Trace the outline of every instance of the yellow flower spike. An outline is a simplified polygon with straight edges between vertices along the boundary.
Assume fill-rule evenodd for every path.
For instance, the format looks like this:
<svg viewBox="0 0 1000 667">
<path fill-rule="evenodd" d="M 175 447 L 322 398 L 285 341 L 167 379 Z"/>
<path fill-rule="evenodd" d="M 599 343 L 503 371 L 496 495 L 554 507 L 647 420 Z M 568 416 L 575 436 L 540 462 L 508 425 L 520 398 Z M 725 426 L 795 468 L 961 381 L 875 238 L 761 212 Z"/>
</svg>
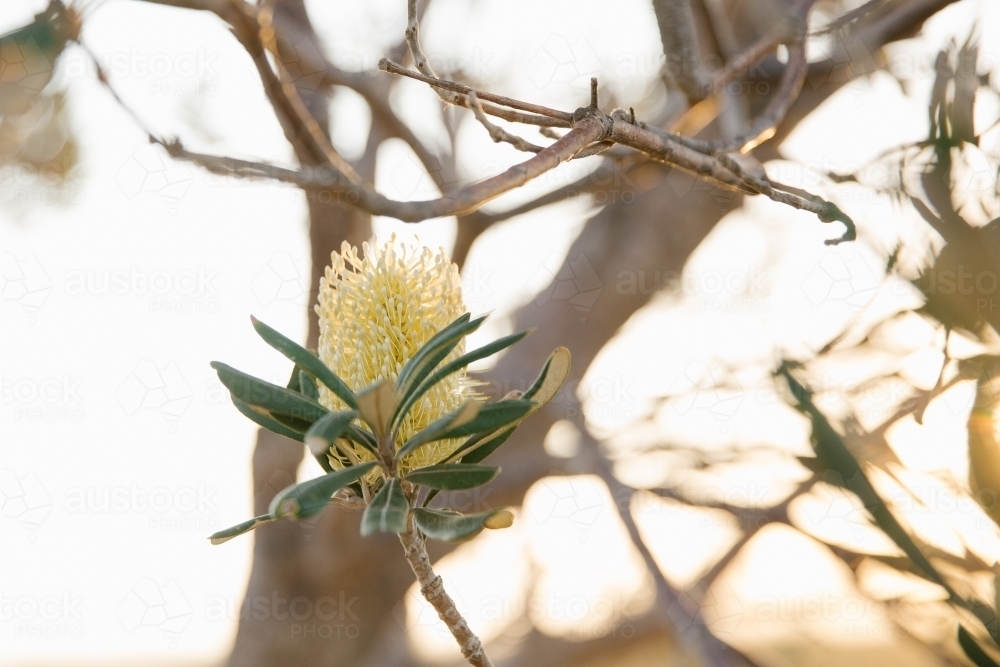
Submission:
<svg viewBox="0 0 1000 667">
<path fill-rule="evenodd" d="M 425 247 L 400 245 L 394 235 L 385 245 L 363 243 L 364 255 L 345 242 L 339 252 L 332 253 L 331 262 L 320 282 L 319 301 L 316 307 L 320 329 L 319 358 L 357 393 L 381 381 L 394 383 L 406 362 L 435 334 L 466 312 L 462 296 L 458 267 L 441 250 L 434 252 Z M 453 411 L 469 399 L 480 399 L 464 371 L 459 371 L 430 389 L 410 411 L 400 425 L 396 443 L 397 448 L 433 421 Z M 447 440 L 428 444 L 405 458 L 401 463 L 402 473 L 441 461 L 460 444 L 462 440 Z M 332 410 L 344 410 L 346 406 L 324 387 L 320 387 L 320 403 Z M 446 363 L 465 353 L 463 340 L 442 363 Z M 341 468 L 345 462 L 337 450 L 331 450 L 331 464 Z M 372 454 L 361 447 L 353 451 L 361 461 L 372 460 Z"/>
</svg>

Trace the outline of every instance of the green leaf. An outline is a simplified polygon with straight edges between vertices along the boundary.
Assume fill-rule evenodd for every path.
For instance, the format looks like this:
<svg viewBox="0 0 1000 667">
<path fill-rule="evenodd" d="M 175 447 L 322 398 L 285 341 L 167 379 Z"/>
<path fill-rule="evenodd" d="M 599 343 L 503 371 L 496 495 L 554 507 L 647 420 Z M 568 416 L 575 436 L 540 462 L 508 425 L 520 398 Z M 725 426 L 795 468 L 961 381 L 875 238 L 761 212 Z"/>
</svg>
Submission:
<svg viewBox="0 0 1000 667">
<path fill-rule="evenodd" d="M 357 412 L 349 410 L 329 414 L 313 423 L 305 435 L 305 442 L 314 456 L 325 454 L 338 438 L 342 437 L 351 421 L 357 417 Z"/>
<path fill-rule="evenodd" d="M 463 451 L 466 452 L 460 459 L 461 463 L 472 464 L 481 462 L 505 443 L 516 430 L 517 423 L 511 427 L 480 436 L 474 436 L 475 441 L 467 441 L 468 447 L 463 444 Z"/>
<path fill-rule="evenodd" d="M 376 532 L 393 532 L 400 533 L 406 530 L 407 515 L 409 510 L 409 505 L 398 479 L 393 478 L 387 482 L 371 501 L 362 518 L 361 529 L 361 535 L 366 536 Z"/>
<path fill-rule="evenodd" d="M 388 432 L 393 415 L 398 405 L 398 399 L 395 388 L 391 382 L 383 380 L 377 382 L 358 394 L 357 399 L 357 409 L 363 419 L 379 439 Z"/>
<path fill-rule="evenodd" d="M 228 388 L 233 396 L 247 404 L 265 409 L 273 414 L 280 414 L 311 422 L 328 414 L 327 410 L 317 403 L 294 391 L 264 381 L 237 370 L 221 362 L 214 361 L 210 364 L 217 372 L 221 382 Z"/>
<path fill-rule="evenodd" d="M 968 658 L 978 667 L 1000 667 L 979 645 L 970 633 L 962 626 L 962 625 L 958 625 L 958 640 L 961 647 Z"/>
<path fill-rule="evenodd" d="M 826 417 L 812 402 L 812 392 L 797 380 L 791 373 L 788 362 L 783 361 L 778 371 L 787 380 L 795 407 L 809 417 L 812 423 L 812 442 L 820 463 L 830 469 L 824 481 L 836 483 L 854 492 L 871 514 L 879 528 L 892 540 L 929 579 L 943 588 L 953 597 L 960 597 L 928 559 L 894 516 L 885 502 L 875 489 L 864 470 Z"/>
<path fill-rule="evenodd" d="M 303 443 L 305 434 L 285 425 L 278 421 L 268 412 L 259 408 L 255 408 L 231 395 L 231 399 L 236 408 L 245 416 L 264 428 L 275 433 Z"/>
<path fill-rule="evenodd" d="M 353 442 L 367 449 L 377 456 L 378 454 L 377 443 L 374 437 L 371 433 L 357 425 L 352 423 L 348 425 L 347 429 L 345 430 L 344 435 Z"/>
<path fill-rule="evenodd" d="M 270 506 L 270 515 L 274 518 L 290 516 L 301 519 L 315 515 L 324 509 L 335 492 L 360 478 L 378 465 L 376 462 L 368 462 L 329 473 L 321 477 L 287 487 L 274 498 Z"/>
<path fill-rule="evenodd" d="M 300 369 L 296 364 L 293 368 L 286 386 L 289 390 L 296 392 L 301 393 L 300 376 Z"/>
<path fill-rule="evenodd" d="M 495 510 L 477 514 L 465 515 L 449 510 L 438 510 L 426 508 L 414 508 L 413 513 L 415 523 L 422 533 L 428 537 L 439 541 L 450 542 L 462 541 L 472 538 L 484 529 L 489 519 L 507 510 Z"/>
<path fill-rule="evenodd" d="M 217 532 L 210 536 L 210 541 L 212 545 L 216 545 L 221 544 L 229 540 L 252 530 L 263 524 L 276 520 L 269 515 L 261 515 L 226 529 Z"/>
<path fill-rule="evenodd" d="M 322 383 L 351 408 L 357 409 L 356 396 L 346 383 L 342 380 L 314 354 L 256 318 L 251 317 L 254 328 L 264 341 L 280 352 Z"/>
<path fill-rule="evenodd" d="M 452 412 L 434 421 L 412 437 L 398 449 L 394 456 L 395 460 L 400 460 L 425 444 L 441 438 L 443 433 L 449 429 L 468 423 L 477 416 L 480 408 L 479 404 L 474 401 L 468 401 Z"/>
<path fill-rule="evenodd" d="M 397 380 L 396 385 L 401 395 L 409 393 L 411 389 L 419 385 L 451 352 L 462 340 L 467 335 L 475 331 L 485 321 L 485 316 L 469 320 L 470 315 L 466 313 L 451 324 L 433 336 L 404 366 Z"/>
<path fill-rule="evenodd" d="M 315 401 L 319 401 L 319 392 L 316 384 L 312 377 L 305 371 L 300 369 L 298 370 L 299 382 L 299 392 Z"/>
<path fill-rule="evenodd" d="M 448 430 L 441 435 L 439 439 L 446 439 L 462 437 L 484 432 L 491 432 L 521 419 L 537 405 L 532 401 L 521 399 L 510 399 L 480 406 L 478 415 L 469 422 Z"/>
<path fill-rule="evenodd" d="M 532 386 L 523 394 L 522 399 L 532 399 L 535 403 L 535 407 L 519 420 L 502 427 L 490 433 L 474 436 L 461 445 L 446 461 L 450 462 L 460 460 L 465 463 L 478 463 L 495 451 L 510 437 L 517 426 L 524 418 L 541 408 L 555 396 L 568 375 L 571 367 L 571 354 L 567 348 L 559 347 L 550 355 Z"/>
<path fill-rule="evenodd" d="M 484 485 L 493 479 L 500 471 L 499 467 L 473 465 L 454 463 L 443 463 L 421 468 L 408 474 L 405 479 L 410 482 L 438 490 L 462 490 L 475 488 Z"/>
<path fill-rule="evenodd" d="M 422 396 L 435 385 L 447 377 L 474 362 L 497 353 L 514 344 L 529 334 L 530 329 L 501 338 L 473 351 L 465 354 L 446 364 L 422 381 L 419 385 L 411 384 L 410 390 L 402 395 L 400 405 L 393 417 L 393 424 L 397 425 Z"/>
<path fill-rule="evenodd" d="M 571 367 L 571 355 L 568 349 L 564 347 L 559 347 L 551 353 L 538 377 L 533 384 L 524 394 L 522 398 L 534 400 L 538 403 L 540 407 L 549 402 L 556 394 L 568 375 Z"/>
</svg>

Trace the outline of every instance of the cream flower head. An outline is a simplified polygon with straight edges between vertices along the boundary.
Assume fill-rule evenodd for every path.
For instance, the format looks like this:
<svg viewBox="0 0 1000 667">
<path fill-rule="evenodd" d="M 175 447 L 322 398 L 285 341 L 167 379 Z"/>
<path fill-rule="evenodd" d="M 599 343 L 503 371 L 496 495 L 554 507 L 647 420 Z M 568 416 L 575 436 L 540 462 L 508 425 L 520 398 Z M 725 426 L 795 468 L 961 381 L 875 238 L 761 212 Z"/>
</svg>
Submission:
<svg viewBox="0 0 1000 667">
<path fill-rule="evenodd" d="M 465 313 L 458 268 L 442 251 L 433 252 L 425 246 L 398 244 L 394 235 L 383 245 L 363 244 L 363 259 L 355 248 L 344 241 L 340 253 L 334 252 L 319 285 L 319 301 L 315 309 L 319 319 L 320 334 L 318 352 L 320 359 L 357 393 L 380 380 L 395 382 L 404 365 L 431 337 Z M 478 397 L 464 371 L 459 371 L 431 388 L 409 412 L 399 427 L 396 448 L 433 421 L 456 409 L 467 400 Z M 401 466 L 404 472 L 441 461 L 459 445 L 462 440 L 443 440 L 426 445 L 405 458 Z M 326 387 L 320 387 L 320 403 L 331 410 L 343 410 L 348 407 Z M 465 347 L 463 340 L 442 363 L 446 363 L 464 354 Z M 346 463 L 334 449 L 329 456 L 332 466 L 339 468 Z M 354 447 L 360 460 L 373 460 L 373 456 L 364 448 Z"/>
</svg>

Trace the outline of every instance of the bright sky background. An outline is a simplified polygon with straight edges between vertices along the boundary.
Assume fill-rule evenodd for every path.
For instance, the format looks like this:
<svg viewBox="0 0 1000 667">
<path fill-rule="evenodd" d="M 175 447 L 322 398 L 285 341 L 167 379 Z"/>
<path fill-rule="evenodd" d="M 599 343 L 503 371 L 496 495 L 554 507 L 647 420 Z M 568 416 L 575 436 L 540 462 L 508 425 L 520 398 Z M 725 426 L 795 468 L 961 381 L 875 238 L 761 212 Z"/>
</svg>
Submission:
<svg viewBox="0 0 1000 667">
<path fill-rule="evenodd" d="M 143 134 L 95 82 L 80 50 L 70 50 L 56 76 L 67 88 L 83 163 L 54 206 L 33 201 L 44 190 L 33 175 L 3 173 L 0 213 L 0 503 L 0 665 L 111 663 L 128 660 L 205 663 L 221 660 L 231 647 L 250 564 L 251 538 L 211 548 L 205 536 L 250 516 L 253 426 L 235 411 L 207 363 L 217 358 L 266 378 L 283 381 L 288 364 L 255 336 L 248 322 L 251 312 L 294 338 L 304 337 L 308 265 L 305 197 L 291 187 L 226 180 L 169 160 L 145 144 Z M 582 390 L 595 431 L 619 434 L 650 407 L 650 398 L 750 367 L 732 394 L 670 408 L 656 418 L 658 436 L 710 449 L 735 442 L 806 453 L 805 426 L 752 374 L 773 362 L 775 347 L 799 352 L 877 299 L 894 305 L 913 298 L 905 289 L 878 290 L 884 245 L 906 223 L 887 201 L 846 188 L 815 187 L 818 193 L 838 198 L 863 229 L 861 242 L 830 248 L 820 243 L 840 230 L 758 198 L 725 219 L 689 261 L 683 299 L 659 299 L 633 318 L 592 367 Z M 592 631 L 617 613 L 637 613 L 650 605 L 648 578 L 599 481 L 583 477 L 542 480 L 532 489 L 513 529 L 484 535 L 446 559 L 441 570 L 486 638 L 522 632 L 511 620 L 529 603 L 538 628 L 555 634 Z M 109 0 L 89 14 L 83 39 L 111 70 L 115 87 L 152 128 L 195 149 L 286 162 L 292 158 L 245 54 L 212 17 L 138 3 Z M 623 0 L 595 21 L 583 2 L 435 2 L 425 22 L 426 50 L 512 96 L 571 109 L 584 103 L 592 74 L 621 104 L 639 98 L 658 70 L 660 49 L 647 0 Z M 928 23 L 924 35 L 893 48 L 895 65 L 914 72 L 908 98 L 885 72 L 849 84 L 796 130 L 784 146 L 788 158 L 807 165 L 774 164 L 786 181 L 808 181 L 811 168 L 838 169 L 927 134 L 926 105 L 936 50 L 976 25 L 985 62 L 1000 63 L 1000 6 L 985 0 L 963 0 Z M 804 624 L 766 622 L 750 601 L 766 596 L 858 596 L 841 567 L 821 559 L 816 544 L 786 528 L 772 528 L 735 565 L 712 628 L 735 643 L 766 644 L 776 633 L 843 639 L 842 618 Z M 579 199 L 512 220 L 483 235 L 463 272 L 471 309 L 496 312 L 479 343 L 509 329 L 508 315 L 549 281 L 592 205 Z M 671 581 L 690 584 L 710 557 L 733 541 L 733 525 L 641 496 L 634 510 Z M 333 60 L 344 67 L 373 69 L 384 48 L 402 36 L 405 2 L 383 0 L 367 3 L 308 3 Z M 961 479 L 968 387 L 934 402 L 923 426 L 896 435 L 910 443 L 955 441 L 951 459 L 933 446 L 911 460 L 918 471 L 948 469 Z M 396 198 L 427 198 L 436 192 L 405 147 L 388 141 L 379 154 L 378 188 Z M 460 130 L 460 164 L 469 179 L 490 175 L 520 156 L 468 121 Z M 334 101 L 336 146 L 350 157 L 362 148 L 367 110 L 346 92 Z M 440 141 L 444 130 L 426 121 L 437 99 L 422 86 L 403 83 L 392 103 L 422 135 Z M 379 219 L 375 230 L 448 247 L 454 239 L 453 218 L 412 225 Z M 409 622 L 428 657 L 447 655 L 451 645 L 415 598 L 408 601 Z M 498 209 L 580 176 L 588 164 L 575 163 L 494 204 Z M 618 471 L 636 485 L 657 483 L 670 458 L 625 460 Z M 725 483 L 726 492 L 762 498 L 783 492 L 744 470 Z M 20 25 L 47 3 L 5 0 L 0 31 Z M 915 376 L 932 366 L 933 332 L 912 330 Z M 991 560 L 1000 555 L 1000 543 L 989 524 L 965 532 Z M 873 645 L 886 641 L 884 622 L 861 620 L 851 630 Z M 521 565 L 479 584 L 477 569 L 502 556 Z M 529 562 L 538 567 L 540 601 L 523 600 Z M 831 491 L 800 511 L 826 517 L 838 500 Z M 571 451 L 573 437 L 562 425 L 545 444 L 553 451 Z M 996 117 L 996 100 L 981 98 L 980 117 Z M 633 425 L 627 442 L 634 447 L 651 433 Z M 807 577 L 789 576 L 803 562 L 816 563 Z M 877 540 L 856 527 L 844 539 Z"/>
</svg>

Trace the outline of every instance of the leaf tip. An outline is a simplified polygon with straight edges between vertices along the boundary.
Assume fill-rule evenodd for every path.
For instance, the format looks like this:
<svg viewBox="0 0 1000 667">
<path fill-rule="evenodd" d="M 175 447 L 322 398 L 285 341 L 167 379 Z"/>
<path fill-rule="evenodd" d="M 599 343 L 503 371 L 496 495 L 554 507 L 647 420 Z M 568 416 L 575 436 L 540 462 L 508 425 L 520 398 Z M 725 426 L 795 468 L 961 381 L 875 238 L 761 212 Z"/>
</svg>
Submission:
<svg viewBox="0 0 1000 667">
<path fill-rule="evenodd" d="M 319 456 L 327 452 L 331 446 L 324 438 L 317 436 L 310 436 L 305 439 L 305 443 L 314 456 Z"/>
<path fill-rule="evenodd" d="M 509 527 L 513 524 L 514 518 L 513 513 L 508 510 L 500 510 L 486 520 L 483 525 L 486 529 L 504 529 Z"/>
</svg>

